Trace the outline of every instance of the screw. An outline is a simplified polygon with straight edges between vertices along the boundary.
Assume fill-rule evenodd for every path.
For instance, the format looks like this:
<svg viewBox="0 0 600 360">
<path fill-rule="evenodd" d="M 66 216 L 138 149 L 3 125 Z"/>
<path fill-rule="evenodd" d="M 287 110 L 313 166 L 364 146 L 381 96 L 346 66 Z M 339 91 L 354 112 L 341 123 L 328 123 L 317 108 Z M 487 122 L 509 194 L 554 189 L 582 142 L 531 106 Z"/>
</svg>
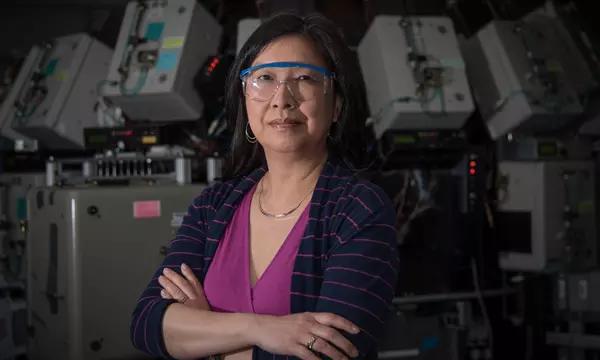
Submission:
<svg viewBox="0 0 600 360">
<path fill-rule="evenodd" d="M 95 352 L 99 351 L 102 347 L 102 340 L 99 341 L 97 340 L 90 343 L 90 349 Z"/>
<path fill-rule="evenodd" d="M 93 216 L 97 214 L 99 210 L 98 209 L 96 206 L 92 205 L 87 208 L 87 212 L 88 214 Z"/>
</svg>

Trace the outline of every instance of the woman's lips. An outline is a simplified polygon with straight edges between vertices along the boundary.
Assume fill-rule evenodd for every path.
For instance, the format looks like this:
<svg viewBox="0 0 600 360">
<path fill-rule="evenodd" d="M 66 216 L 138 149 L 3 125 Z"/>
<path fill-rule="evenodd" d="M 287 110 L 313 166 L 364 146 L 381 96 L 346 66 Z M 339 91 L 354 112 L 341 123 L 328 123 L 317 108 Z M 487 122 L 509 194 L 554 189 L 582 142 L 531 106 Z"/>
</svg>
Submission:
<svg viewBox="0 0 600 360">
<path fill-rule="evenodd" d="M 296 126 L 301 125 L 301 122 L 294 120 L 289 120 L 287 119 L 282 121 L 278 120 L 272 121 L 268 124 L 277 129 L 285 129 L 292 128 Z"/>
<path fill-rule="evenodd" d="M 296 126 L 300 124 L 298 123 L 276 123 L 271 125 L 271 126 L 276 128 L 278 129 L 282 129 L 291 128 Z"/>
</svg>

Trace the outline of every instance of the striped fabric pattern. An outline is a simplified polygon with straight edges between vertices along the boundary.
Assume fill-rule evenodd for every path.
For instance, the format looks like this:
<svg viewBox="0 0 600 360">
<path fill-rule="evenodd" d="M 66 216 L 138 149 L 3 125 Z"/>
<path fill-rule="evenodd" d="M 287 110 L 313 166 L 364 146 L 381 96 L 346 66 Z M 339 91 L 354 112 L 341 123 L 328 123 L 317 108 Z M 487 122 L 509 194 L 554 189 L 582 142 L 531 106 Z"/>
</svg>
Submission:
<svg viewBox="0 0 600 360">
<path fill-rule="evenodd" d="M 307 312 L 329 312 L 337 314 L 355 323 L 361 330 L 359 334 L 344 334 L 359 350 L 360 358 L 376 358 L 376 343 L 389 312 L 397 278 L 398 258 L 396 243 L 395 214 L 390 200 L 382 190 L 369 182 L 358 179 L 348 170 L 333 159 L 329 159 L 322 171 L 312 197 L 308 223 L 298 251 L 293 273 L 290 295 L 292 313 Z M 239 179 L 217 184 L 206 189 L 193 201 L 176 236 L 172 241 L 167 255 L 138 301 L 131 320 L 131 338 L 135 347 L 151 355 L 172 359 L 165 349 L 162 333 L 162 319 L 166 308 L 174 301 L 161 299 L 157 278 L 166 266 L 179 272 L 180 264 L 184 262 L 190 266 L 202 282 L 227 226 L 243 197 L 265 173 L 265 168 L 259 168 L 247 176 Z M 255 346 L 253 360 L 291 358 L 287 356 L 274 355 Z"/>
</svg>

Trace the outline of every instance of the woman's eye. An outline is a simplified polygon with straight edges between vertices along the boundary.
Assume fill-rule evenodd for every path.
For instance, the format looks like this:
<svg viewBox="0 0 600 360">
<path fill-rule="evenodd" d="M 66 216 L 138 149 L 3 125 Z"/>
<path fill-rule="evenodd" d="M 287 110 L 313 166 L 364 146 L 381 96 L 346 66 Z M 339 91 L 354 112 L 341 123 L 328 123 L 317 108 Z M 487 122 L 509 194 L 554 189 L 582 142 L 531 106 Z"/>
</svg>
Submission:
<svg viewBox="0 0 600 360">
<path fill-rule="evenodd" d="M 301 75 L 297 77 L 297 80 L 308 81 L 315 81 L 315 78 L 313 76 L 309 75 Z"/>
<path fill-rule="evenodd" d="M 267 74 L 263 74 L 256 77 L 256 80 L 261 81 L 268 81 L 273 80 L 272 76 Z"/>
</svg>

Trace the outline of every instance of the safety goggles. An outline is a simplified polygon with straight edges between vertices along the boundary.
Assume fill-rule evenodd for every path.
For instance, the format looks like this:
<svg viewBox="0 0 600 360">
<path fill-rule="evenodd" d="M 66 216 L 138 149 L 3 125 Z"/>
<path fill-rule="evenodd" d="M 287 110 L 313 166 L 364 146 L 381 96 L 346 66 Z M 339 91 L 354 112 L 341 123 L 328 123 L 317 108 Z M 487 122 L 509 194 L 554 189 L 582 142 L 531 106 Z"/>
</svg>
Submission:
<svg viewBox="0 0 600 360">
<path fill-rule="evenodd" d="M 300 102 L 315 99 L 316 97 L 325 95 L 332 84 L 335 74 L 327 69 L 322 67 L 310 64 L 295 62 L 271 62 L 250 67 L 243 70 L 240 73 L 245 95 L 252 100 L 263 101 L 269 101 L 275 94 L 281 85 L 285 84 L 288 90 L 296 101 Z M 292 77 L 281 81 L 277 79 L 277 70 L 283 68 L 294 68 L 289 73 Z"/>
</svg>

